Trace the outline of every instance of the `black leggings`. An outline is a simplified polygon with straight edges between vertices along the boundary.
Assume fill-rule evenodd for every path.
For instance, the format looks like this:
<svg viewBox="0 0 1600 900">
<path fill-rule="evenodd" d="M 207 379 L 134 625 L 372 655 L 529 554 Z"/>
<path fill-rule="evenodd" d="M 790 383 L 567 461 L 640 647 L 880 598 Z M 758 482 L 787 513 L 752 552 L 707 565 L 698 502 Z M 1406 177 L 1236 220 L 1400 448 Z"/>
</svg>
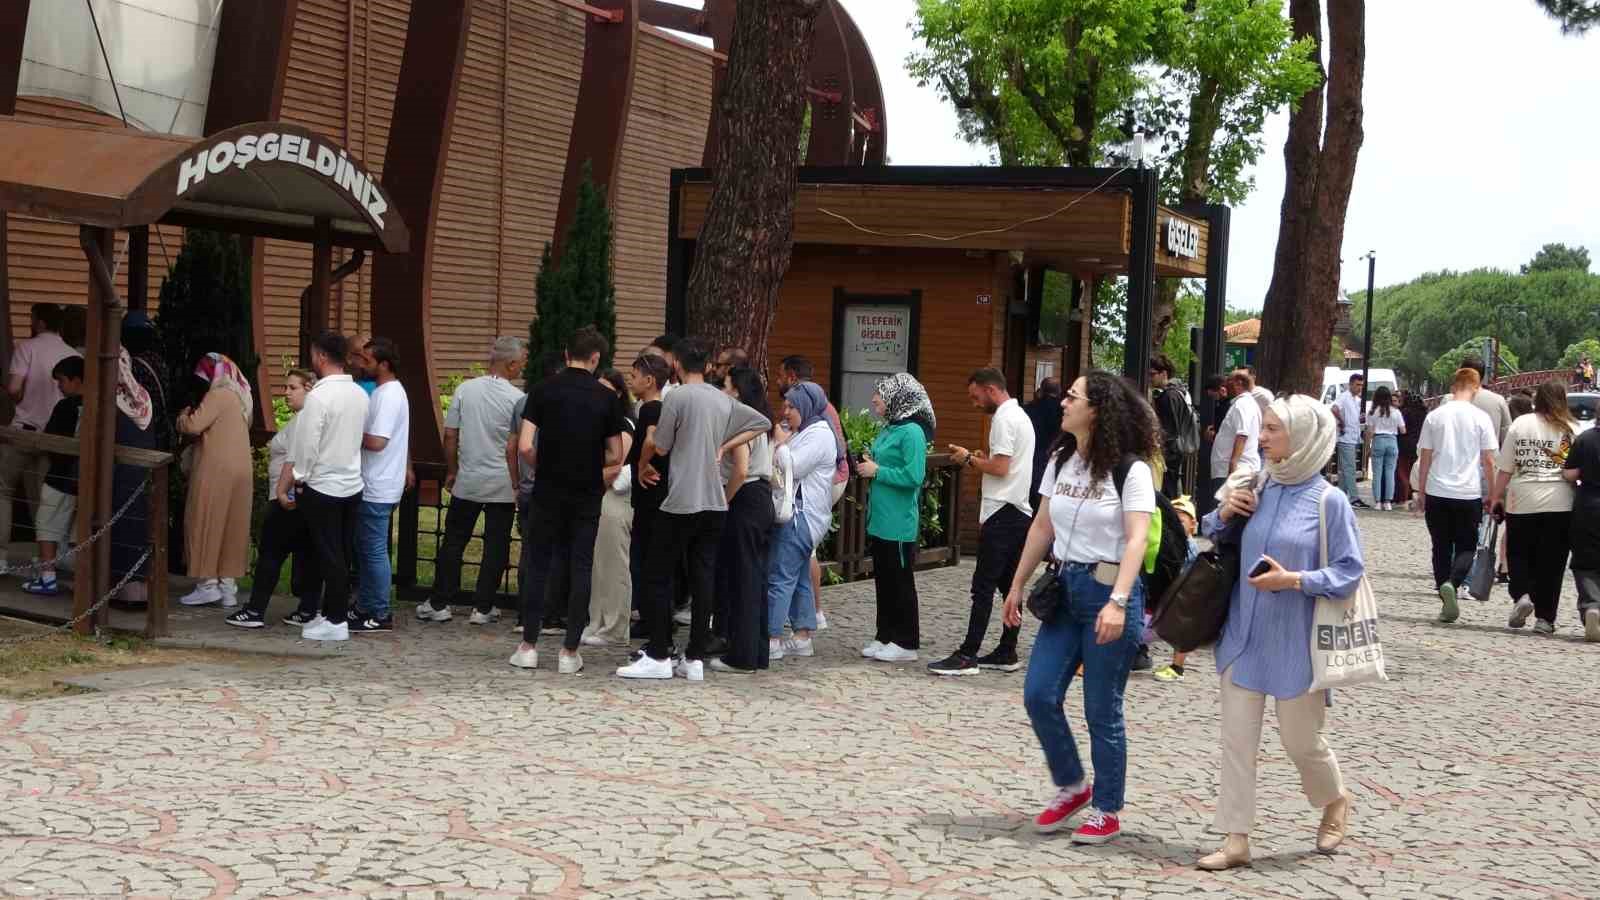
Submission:
<svg viewBox="0 0 1600 900">
<path fill-rule="evenodd" d="M 893 643 L 904 649 L 916 650 L 920 648 L 918 596 L 914 575 L 914 566 L 918 548 L 917 541 L 898 542 L 869 537 L 874 568 L 877 606 L 877 627 L 875 639 L 886 644 Z"/>
<path fill-rule="evenodd" d="M 1529 598 L 1534 603 L 1536 618 L 1554 624 L 1556 618 L 1569 552 L 1571 512 L 1542 513 L 1507 515 L 1506 521 L 1507 558 L 1510 576 L 1510 594 L 1513 599 Z"/>
</svg>

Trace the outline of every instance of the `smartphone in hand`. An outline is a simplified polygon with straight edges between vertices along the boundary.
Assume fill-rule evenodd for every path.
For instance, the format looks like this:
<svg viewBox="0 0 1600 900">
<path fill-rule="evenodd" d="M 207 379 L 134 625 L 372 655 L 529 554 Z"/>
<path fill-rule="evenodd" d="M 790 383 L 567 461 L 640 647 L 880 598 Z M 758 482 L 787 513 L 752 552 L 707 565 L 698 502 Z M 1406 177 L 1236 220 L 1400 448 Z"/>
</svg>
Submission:
<svg viewBox="0 0 1600 900">
<path fill-rule="evenodd" d="M 1265 557 L 1262 557 L 1248 573 L 1249 577 L 1253 578 L 1258 577 L 1270 571 L 1271 567 Z"/>
</svg>

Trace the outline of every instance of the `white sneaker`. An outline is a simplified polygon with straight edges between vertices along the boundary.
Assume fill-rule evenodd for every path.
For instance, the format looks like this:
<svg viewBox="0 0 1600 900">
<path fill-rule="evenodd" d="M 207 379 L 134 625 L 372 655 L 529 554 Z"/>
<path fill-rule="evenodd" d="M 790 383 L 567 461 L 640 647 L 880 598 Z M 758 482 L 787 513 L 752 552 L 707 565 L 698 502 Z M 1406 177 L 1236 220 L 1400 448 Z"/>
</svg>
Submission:
<svg viewBox="0 0 1600 900">
<path fill-rule="evenodd" d="M 1536 633 L 1547 635 L 1553 635 L 1556 630 L 1554 624 L 1545 620 L 1537 619 L 1532 630 Z"/>
<path fill-rule="evenodd" d="M 609 641 L 603 637 L 593 634 L 586 634 L 581 637 L 580 642 L 583 646 L 602 647 L 609 646 Z"/>
<path fill-rule="evenodd" d="M 692 608 L 686 607 L 675 612 L 673 616 L 673 621 L 679 625 L 692 625 Z"/>
<path fill-rule="evenodd" d="M 874 658 L 879 661 L 888 662 L 906 662 L 917 661 L 919 656 L 917 651 L 903 648 L 891 642 L 884 645 Z"/>
<path fill-rule="evenodd" d="M 886 645 L 877 640 L 874 640 L 862 648 L 861 655 L 865 658 L 872 659 L 876 658 L 877 654 L 883 650 Z"/>
<path fill-rule="evenodd" d="M 628 665 L 617 668 L 616 673 L 619 677 L 631 679 L 651 679 L 670 680 L 674 676 L 672 660 L 656 660 L 644 653 L 640 653 L 636 659 Z"/>
<path fill-rule="evenodd" d="M 1523 628 L 1529 616 L 1533 614 L 1535 607 L 1531 600 L 1524 598 L 1516 602 L 1508 621 L 1508 627 L 1513 628 Z"/>
<path fill-rule="evenodd" d="M 583 668 L 584 664 L 581 654 L 577 652 L 569 653 L 562 652 L 558 658 L 558 673 L 564 675 L 577 675 Z"/>
<path fill-rule="evenodd" d="M 417 610 L 418 621 L 447 622 L 452 619 L 452 612 L 449 606 L 437 607 L 433 606 L 430 600 L 418 605 Z"/>
<path fill-rule="evenodd" d="M 500 615 L 499 610 L 492 610 L 487 613 L 480 612 L 474 609 L 469 619 L 469 625 L 486 625 L 498 622 Z M 446 619 L 436 621 L 446 621 L 450 618 L 449 610 L 445 609 Z M 429 606 L 430 614 L 432 609 L 428 603 L 421 606 Z M 419 607 L 419 619 L 422 615 L 420 605 Z"/>
<path fill-rule="evenodd" d="M 774 638 L 769 640 L 769 661 L 777 661 L 783 659 L 785 654 L 784 650 L 787 640 Z"/>
<path fill-rule="evenodd" d="M 343 621 L 335 623 L 324 618 L 319 617 L 303 627 L 302 632 L 302 639 L 314 641 L 345 641 L 349 639 L 348 622 Z"/>
<path fill-rule="evenodd" d="M 194 590 L 179 599 L 179 604 L 187 606 L 204 606 L 218 603 L 222 598 L 222 593 L 217 580 L 208 579 L 199 582 Z"/>
<path fill-rule="evenodd" d="M 816 631 L 826 630 L 829 626 L 828 625 L 827 619 L 823 611 L 819 610 L 816 613 Z"/>
<path fill-rule="evenodd" d="M 509 658 L 509 664 L 516 667 L 526 669 L 538 669 L 538 653 L 536 648 L 524 649 L 520 646 Z"/>
<path fill-rule="evenodd" d="M 813 642 L 811 638 L 802 639 L 796 638 L 789 638 L 784 641 L 783 652 L 784 656 L 803 657 L 814 657 Z"/>
<path fill-rule="evenodd" d="M 675 676 L 684 678 L 692 682 L 699 682 L 704 681 L 704 662 L 700 660 L 689 660 L 680 656 L 673 667 Z"/>
<path fill-rule="evenodd" d="M 219 584 L 219 588 L 221 595 L 220 605 L 224 608 L 232 608 L 238 606 L 238 587 L 234 578 L 221 578 Z"/>
<path fill-rule="evenodd" d="M 1600 643 L 1600 609 L 1594 608 L 1585 609 L 1582 617 L 1585 629 L 1585 641 L 1593 643 Z"/>
</svg>

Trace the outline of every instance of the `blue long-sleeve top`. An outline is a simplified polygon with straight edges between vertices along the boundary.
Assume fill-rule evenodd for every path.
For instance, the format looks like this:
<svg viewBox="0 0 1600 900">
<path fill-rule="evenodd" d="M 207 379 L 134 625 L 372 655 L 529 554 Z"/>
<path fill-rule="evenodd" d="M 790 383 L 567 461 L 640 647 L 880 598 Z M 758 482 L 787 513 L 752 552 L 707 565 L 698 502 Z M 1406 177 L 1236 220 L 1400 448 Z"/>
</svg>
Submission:
<svg viewBox="0 0 1600 900">
<path fill-rule="evenodd" d="M 1241 539 L 1241 574 L 1231 596 L 1229 614 L 1214 653 L 1219 674 L 1232 667 L 1232 680 L 1237 686 L 1284 700 L 1306 694 L 1312 682 L 1310 643 L 1314 622 L 1314 597 L 1345 597 L 1354 590 L 1364 573 L 1364 563 L 1354 515 L 1347 498 L 1319 477 L 1289 487 L 1269 480 L 1260 495 L 1255 514 L 1246 522 Z M 1264 554 L 1273 557 L 1288 571 L 1302 573 L 1302 591 L 1261 592 L 1249 584 L 1247 574 Z M 1326 503 L 1329 564 L 1324 568 L 1320 559 L 1319 506 L 1323 492 L 1332 492 Z M 1227 528 L 1215 511 L 1203 519 L 1203 533 L 1213 537 Z"/>
</svg>

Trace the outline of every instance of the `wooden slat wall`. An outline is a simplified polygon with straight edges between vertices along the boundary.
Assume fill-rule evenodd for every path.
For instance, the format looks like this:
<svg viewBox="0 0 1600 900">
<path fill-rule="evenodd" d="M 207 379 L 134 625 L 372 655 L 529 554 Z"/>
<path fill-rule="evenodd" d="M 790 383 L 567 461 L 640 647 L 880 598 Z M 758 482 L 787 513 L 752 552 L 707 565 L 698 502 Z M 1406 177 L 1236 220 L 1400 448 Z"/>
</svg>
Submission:
<svg viewBox="0 0 1600 900">
<path fill-rule="evenodd" d="M 903 294 L 919 288 L 922 292 L 918 370 L 916 374 L 928 390 L 938 419 L 936 443 L 980 447 L 987 439 L 987 417 L 972 404 L 966 392 L 967 379 L 975 368 L 998 364 L 995 307 L 976 304 L 977 294 L 991 293 L 999 304 L 1005 286 L 997 283 L 995 264 L 989 257 L 969 258 L 963 251 L 883 249 L 862 254 L 852 247 L 798 246 L 781 292 L 778 313 L 767 355 L 775 362 L 790 354 L 804 355 L 815 363 L 818 381 L 831 396 L 833 301 L 836 286 L 853 293 Z M 962 513 L 968 535 L 976 538 L 978 481 L 975 476 L 964 483 Z"/>
<path fill-rule="evenodd" d="M 615 276 L 617 292 L 617 359 L 624 363 L 664 330 L 666 285 L 670 172 L 673 168 L 697 166 L 702 158 L 711 104 L 712 57 L 707 52 L 670 41 L 647 30 L 640 33 L 633 101 L 623 148 L 619 185 L 615 189 Z"/>
<path fill-rule="evenodd" d="M 9 313 L 13 338 L 18 341 L 30 335 L 30 305 L 40 301 L 76 306 L 85 306 L 89 282 L 87 263 L 80 245 L 76 225 L 12 215 L 8 216 L 7 260 L 12 301 Z M 24 119 L 116 126 L 121 120 L 76 102 L 54 98 L 19 96 L 15 115 Z M 183 241 L 181 228 L 158 226 L 150 235 L 149 284 L 149 309 L 152 315 L 157 311 L 160 285 L 169 268 L 168 259 L 175 260 Z M 126 296 L 126 234 L 118 234 L 117 281 L 119 292 Z M 162 236 L 165 240 L 166 252 L 162 251 Z"/>
</svg>

